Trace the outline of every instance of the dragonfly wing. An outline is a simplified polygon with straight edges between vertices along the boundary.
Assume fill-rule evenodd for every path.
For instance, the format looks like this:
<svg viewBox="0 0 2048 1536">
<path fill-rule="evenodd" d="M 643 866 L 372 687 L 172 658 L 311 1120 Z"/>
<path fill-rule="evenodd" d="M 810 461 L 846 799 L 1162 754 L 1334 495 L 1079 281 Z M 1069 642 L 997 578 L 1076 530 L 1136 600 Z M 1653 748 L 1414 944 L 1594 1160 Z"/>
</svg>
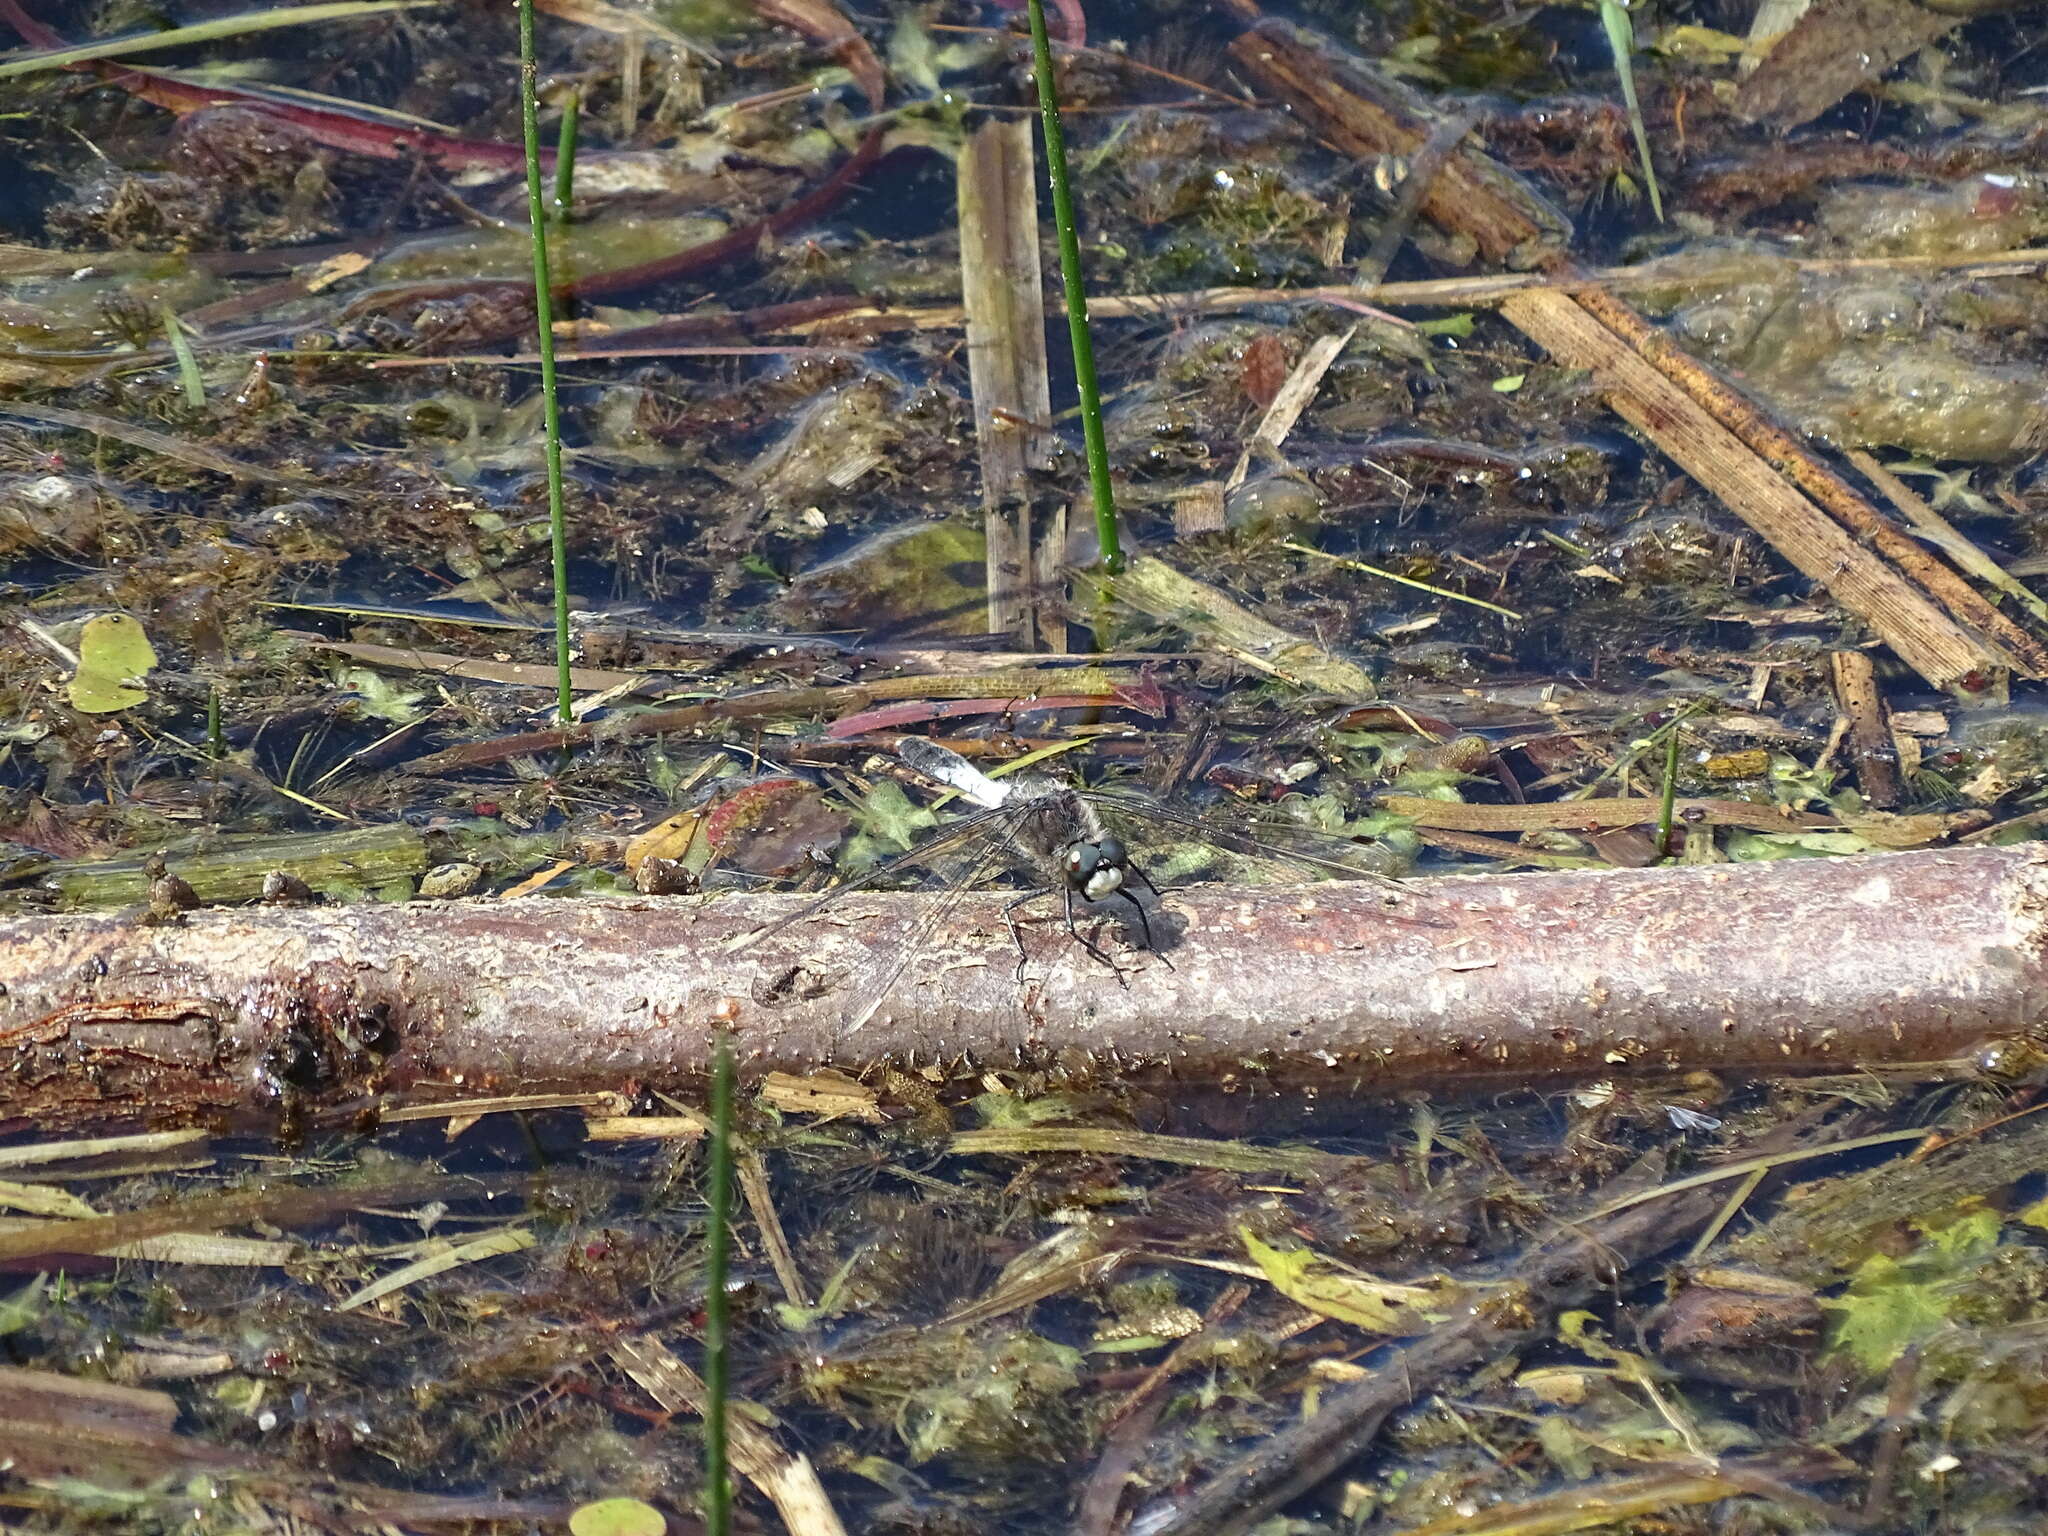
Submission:
<svg viewBox="0 0 2048 1536">
<path fill-rule="evenodd" d="M 1009 787 L 990 778 L 957 753 L 923 737 L 907 736 L 896 740 L 893 750 L 904 763 L 926 778 L 949 787 L 971 802 L 986 809 L 1001 808 L 1009 798 Z"/>
<path fill-rule="evenodd" d="M 978 888 L 1002 858 L 1007 839 L 987 838 L 973 866 L 961 882 L 930 901 L 910 933 L 880 967 L 857 979 L 841 1021 L 847 1034 L 860 1030 L 878 1012 L 891 989 L 916 957 L 925 951 L 930 936 L 957 904 L 963 893 Z M 977 830 L 985 829 L 989 818 L 976 818 Z"/>
<path fill-rule="evenodd" d="M 1092 789 L 1083 793 L 1090 802 L 1116 816 L 1177 828 L 1206 843 L 1251 857 L 1279 860 L 1345 880 L 1371 882 L 1412 895 L 1427 894 L 1417 887 L 1360 864 L 1358 846 L 1341 838 L 1279 823 L 1260 825 L 1257 832 L 1172 810 L 1145 799 Z"/>
<path fill-rule="evenodd" d="M 792 913 L 726 942 L 727 952 L 738 951 L 823 913 L 842 898 L 867 888 L 883 885 L 915 868 L 992 830 L 992 825 L 1003 818 L 1000 808 L 968 816 L 913 848 L 827 890 Z"/>
</svg>

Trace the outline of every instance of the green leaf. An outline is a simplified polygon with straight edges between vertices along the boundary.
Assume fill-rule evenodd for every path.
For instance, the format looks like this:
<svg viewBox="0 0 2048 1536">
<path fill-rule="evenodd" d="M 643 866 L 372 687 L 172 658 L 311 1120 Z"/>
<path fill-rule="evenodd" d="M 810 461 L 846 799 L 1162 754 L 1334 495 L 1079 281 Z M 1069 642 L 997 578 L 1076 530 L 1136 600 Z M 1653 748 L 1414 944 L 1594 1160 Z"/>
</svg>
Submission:
<svg viewBox="0 0 2048 1536">
<path fill-rule="evenodd" d="M 1926 1238 L 1930 1246 L 1928 1252 L 1952 1264 L 1973 1263 L 1990 1253 L 1998 1245 L 2001 1220 L 1998 1212 L 1981 1205 L 1974 1205 L 1955 1220 L 1940 1228 L 1935 1228 L 1923 1223 L 1915 1223 L 1916 1227 Z"/>
<path fill-rule="evenodd" d="M 1124 1337 L 1094 1342 L 1087 1346 L 1086 1353 L 1098 1355 L 1137 1353 L 1163 1347 L 1173 1341 L 1160 1335 L 1133 1335 Z"/>
<path fill-rule="evenodd" d="M 1877 1253 L 1861 1261 L 1843 1297 L 1821 1300 L 1820 1305 L 1836 1314 L 1826 1349 L 1832 1354 L 1847 1354 L 1871 1374 L 1887 1369 L 1903 1350 L 1946 1324 L 1953 1303 L 1965 1293 L 1980 1262 L 1999 1246 L 2000 1217 L 1996 1211 L 1978 1206 L 1941 1228 L 1921 1227 L 1923 1244 L 1903 1260 Z"/>
<path fill-rule="evenodd" d="M 342 685 L 357 693 L 366 714 L 395 726 L 408 725 L 425 713 L 419 706 L 427 696 L 423 690 L 408 689 L 370 668 L 347 668 L 340 678 Z"/>
<path fill-rule="evenodd" d="M 1511 393 L 1520 389 L 1526 381 L 1526 374 L 1518 373 L 1496 379 L 1491 386 L 1495 392 L 1504 393 Z"/>
<path fill-rule="evenodd" d="M 73 708 L 85 713 L 111 713 L 143 702 L 149 695 L 142 681 L 159 660 L 140 623 L 128 614 L 103 614 L 87 622 L 80 637 L 77 670 L 66 689 Z"/>
<path fill-rule="evenodd" d="M 1944 1286 L 1911 1281 L 1904 1266 L 1886 1255 L 1872 1255 L 1859 1266 L 1848 1293 L 1840 1299 L 1823 1299 L 1819 1304 L 1837 1314 L 1827 1345 L 1830 1354 L 1848 1354 L 1872 1374 L 1887 1368 L 1909 1344 L 1934 1332 L 1947 1320 L 1948 1302 Z"/>
<path fill-rule="evenodd" d="M 659 1510 L 637 1499 L 626 1497 L 615 1497 L 583 1505 L 571 1512 L 567 1523 L 572 1536 L 662 1536 L 667 1527 L 665 1518 Z"/>
<path fill-rule="evenodd" d="M 1415 322 L 1415 329 L 1422 334 L 1432 336 L 1445 336 L 1457 339 L 1467 339 L 1475 330 L 1475 316 L 1467 311 L 1449 316 Z"/>
<path fill-rule="evenodd" d="M 895 780 L 884 780 L 877 783 L 856 808 L 857 831 L 846 843 L 845 864 L 856 872 L 894 855 L 907 851 L 917 842 L 919 833 L 936 825 L 938 820 L 930 810 L 913 803 Z"/>
</svg>

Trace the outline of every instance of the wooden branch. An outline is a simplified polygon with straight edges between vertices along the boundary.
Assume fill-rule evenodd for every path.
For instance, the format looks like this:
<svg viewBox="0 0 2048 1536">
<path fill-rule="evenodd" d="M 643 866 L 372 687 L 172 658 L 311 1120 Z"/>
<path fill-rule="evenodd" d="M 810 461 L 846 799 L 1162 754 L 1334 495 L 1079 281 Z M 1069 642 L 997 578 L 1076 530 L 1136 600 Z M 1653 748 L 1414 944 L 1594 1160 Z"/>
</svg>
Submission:
<svg viewBox="0 0 2048 1536">
<path fill-rule="evenodd" d="M 1434 123 L 1423 115 L 1423 101 L 1397 82 L 1372 76 L 1297 26 L 1269 19 L 1253 27 L 1230 44 L 1230 56 L 1252 76 L 1287 99 L 1322 138 L 1342 152 L 1361 158 L 1417 152 L 1429 141 Z M 1459 151 L 1446 157 L 1421 200 L 1420 213 L 1438 225 L 1472 237 L 1487 260 L 1518 266 L 1534 265 L 1546 239 L 1562 244 L 1570 225 L 1516 176 L 1479 155 Z"/>
<path fill-rule="evenodd" d="M 2048 648 L 1997 609 L 1932 552 L 1890 521 L 1877 507 L 1859 493 L 1800 438 L 1776 424 L 1743 395 L 1616 296 L 1593 287 L 1577 295 L 1577 302 L 1710 412 L 1713 417 L 1843 525 L 1937 600 L 1958 620 L 1991 640 L 2017 669 L 2033 677 L 2048 674 Z"/>
<path fill-rule="evenodd" d="M 1938 688 L 1946 689 L 2002 671 L 2007 659 L 1961 628 L 1927 596 L 1782 477 L 1689 394 L 1583 307 L 1584 296 L 1534 289 L 1504 300 L 1502 314 L 1538 344 L 1570 366 L 1591 369 L 1615 412 L 1654 439 L 1662 449 L 1801 572 L 1826 589 L 1842 606 L 1865 620 L 1902 659 Z"/>
<path fill-rule="evenodd" d="M 1518 1079 L 1674 1068 L 1806 1070 L 1955 1059 L 1986 1038 L 2026 1032 L 2048 981 L 2048 848 L 2029 845 L 1778 862 L 1435 880 L 1398 899 L 1363 883 L 1170 891 L 1154 921 L 1164 954 L 1122 951 L 1122 981 L 1082 952 L 1055 917 L 1024 924 L 1030 957 L 1021 983 L 999 891 L 963 897 L 862 1029 L 843 1023 L 867 997 L 860 984 L 913 939 L 927 897 L 858 893 L 827 915 L 733 951 L 731 944 L 792 909 L 793 897 L 477 901 L 193 912 L 180 927 L 77 915 L 0 921 L 0 1044 L 8 1051 L 0 1118 L 50 1127 L 123 1115 L 170 1121 L 238 1107 L 346 1105 L 422 1085 L 480 1093 L 674 1082 L 702 1071 L 715 1027 L 734 1031 L 751 1072 L 889 1060 L 1092 1063 L 1208 1079 L 1241 1076 L 1249 1062 L 1332 1089 L 1376 1089 L 1462 1077 Z M 1099 942 L 1114 944 L 1114 924 L 1089 918 Z"/>
</svg>

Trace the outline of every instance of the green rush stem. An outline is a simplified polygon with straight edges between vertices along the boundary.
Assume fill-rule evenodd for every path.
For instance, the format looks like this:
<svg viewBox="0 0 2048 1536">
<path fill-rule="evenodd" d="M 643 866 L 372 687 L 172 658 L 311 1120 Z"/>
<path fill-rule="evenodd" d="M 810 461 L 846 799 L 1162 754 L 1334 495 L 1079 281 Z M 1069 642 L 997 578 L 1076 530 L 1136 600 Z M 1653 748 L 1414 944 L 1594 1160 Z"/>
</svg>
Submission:
<svg viewBox="0 0 2048 1536">
<path fill-rule="evenodd" d="M 520 59 L 519 82 L 529 207 L 529 226 L 535 284 L 537 343 L 544 411 L 545 457 L 553 568 L 558 717 L 565 725 L 572 720 L 572 704 L 566 538 L 560 424 L 552 327 L 551 277 L 546 242 L 546 226 L 539 143 L 534 0 L 518 0 Z"/>
<path fill-rule="evenodd" d="M 559 133 L 553 197 L 552 216 L 556 221 L 568 221 L 573 207 L 573 186 L 580 117 L 580 93 L 571 92 L 564 108 Z"/>
<path fill-rule="evenodd" d="M 1674 719 L 1670 725 L 1660 805 L 1657 824 L 1657 855 L 1661 860 L 1671 856 L 1680 741 L 1680 719 Z"/>
<path fill-rule="evenodd" d="M 1064 291 L 1102 564 L 1112 575 L 1124 567 L 1120 543 L 1080 261 L 1080 253 L 1043 0 L 1029 0 L 1028 9 L 1034 49 L 1035 74 L 1058 239 Z"/>
<path fill-rule="evenodd" d="M 734 1062 L 731 1039 L 720 1031 L 715 1048 L 712 1080 L 709 1211 L 706 1247 L 705 1376 L 705 1520 L 708 1536 L 727 1536 L 730 1523 L 731 1490 L 727 1468 L 728 1310 L 729 1231 L 733 1177 L 732 1132 Z"/>
</svg>

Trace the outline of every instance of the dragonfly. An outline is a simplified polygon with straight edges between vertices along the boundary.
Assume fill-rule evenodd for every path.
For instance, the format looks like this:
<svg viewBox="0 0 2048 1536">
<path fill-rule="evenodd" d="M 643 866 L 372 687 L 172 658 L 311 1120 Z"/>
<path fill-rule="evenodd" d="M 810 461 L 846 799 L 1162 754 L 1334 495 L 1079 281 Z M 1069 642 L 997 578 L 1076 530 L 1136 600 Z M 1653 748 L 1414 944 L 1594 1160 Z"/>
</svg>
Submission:
<svg viewBox="0 0 2048 1536">
<path fill-rule="evenodd" d="M 1085 788 L 1050 774 L 1030 772 L 994 779 L 952 750 L 922 737 L 906 736 L 891 744 L 897 761 L 924 779 L 952 790 L 976 809 L 934 837 L 825 893 L 780 920 L 735 939 L 732 948 L 744 948 L 815 917 L 857 891 L 884 884 L 955 849 L 979 843 L 978 855 L 945 895 L 928 907 L 909 936 L 872 975 L 855 979 L 849 1032 L 868 1022 L 959 895 L 992 878 L 1001 862 L 1017 863 L 1040 882 L 1005 906 L 1003 917 L 1018 951 L 1020 981 L 1029 957 L 1015 914 L 1030 901 L 1057 891 L 1069 936 L 1128 987 L 1125 970 L 1078 925 L 1077 910 L 1109 910 L 1144 939 L 1144 948 L 1170 967 L 1171 959 L 1154 934 L 1154 910 L 1138 895 L 1141 888 L 1155 907 L 1162 893 L 1103 817 L 1187 833 L 1202 842 L 1258 857 L 1274 858 L 1347 880 L 1374 882 L 1388 889 L 1391 902 L 1419 895 L 1415 888 L 1341 858 L 1276 845 L 1204 817 L 1186 814 L 1128 793 Z M 1340 839 L 1288 828 L 1285 835 L 1348 848 Z"/>
</svg>

